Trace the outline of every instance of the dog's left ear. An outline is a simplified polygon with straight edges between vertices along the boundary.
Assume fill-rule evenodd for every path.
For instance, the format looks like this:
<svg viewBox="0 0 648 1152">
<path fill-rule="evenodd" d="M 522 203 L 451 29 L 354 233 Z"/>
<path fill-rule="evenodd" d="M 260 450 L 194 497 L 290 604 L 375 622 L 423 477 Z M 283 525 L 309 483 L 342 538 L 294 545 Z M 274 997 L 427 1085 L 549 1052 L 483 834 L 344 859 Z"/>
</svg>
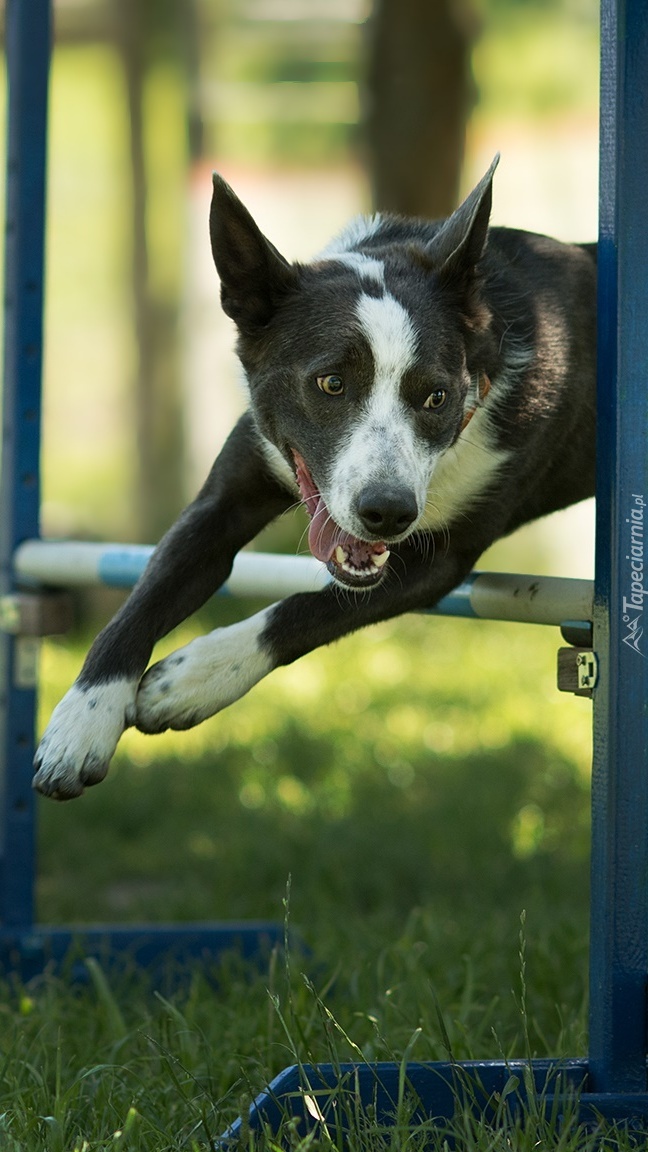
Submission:
<svg viewBox="0 0 648 1152">
<path fill-rule="evenodd" d="M 282 297 L 297 286 L 297 272 L 293 267 L 264 236 L 248 211 L 229 185 L 218 174 L 214 174 L 210 219 L 210 234 L 213 257 L 221 282 L 221 300 L 223 309 L 236 323 L 241 332 L 251 334 L 268 323 Z"/>
<path fill-rule="evenodd" d="M 485 250 L 492 200 L 492 182 L 494 173 L 499 161 L 498 153 L 487 172 L 470 194 L 441 227 L 426 249 L 426 255 L 441 278 L 464 280 L 472 275 Z"/>
</svg>

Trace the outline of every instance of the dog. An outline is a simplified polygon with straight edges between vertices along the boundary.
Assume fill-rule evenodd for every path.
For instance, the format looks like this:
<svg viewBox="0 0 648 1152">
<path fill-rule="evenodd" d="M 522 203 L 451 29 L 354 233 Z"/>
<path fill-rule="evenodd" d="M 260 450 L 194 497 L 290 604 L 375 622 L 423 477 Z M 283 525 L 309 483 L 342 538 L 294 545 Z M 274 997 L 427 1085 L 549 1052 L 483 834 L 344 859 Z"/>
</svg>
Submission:
<svg viewBox="0 0 648 1152">
<path fill-rule="evenodd" d="M 274 247 L 224 180 L 214 175 L 209 233 L 224 309 L 238 329 L 237 350 L 249 395 L 249 407 L 231 432 L 202 489 L 157 547 L 143 575 L 120 610 L 94 641 L 78 679 L 55 709 L 36 754 L 34 784 L 39 792 L 64 801 L 103 779 L 123 730 L 131 724 L 148 733 L 191 727 L 235 701 L 272 670 L 363 626 L 435 604 L 467 576 L 487 546 L 524 523 L 593 495 L 595 474 L 596 245 L 567 245 L 535 233 L 489 226 L 496 157 L 487 173 L 447 221 L 431 222 L 381 214 L 357 218 L 310 263 L 291 263 Z M 241 622 L 201 636 L 146 671 L 155 642 L 202 605 L 227 579 L 237 552 L 298 499 L 309 510 L 309 547 L 332 575 L 324 589 L 290 596 Z"/>
</svg>

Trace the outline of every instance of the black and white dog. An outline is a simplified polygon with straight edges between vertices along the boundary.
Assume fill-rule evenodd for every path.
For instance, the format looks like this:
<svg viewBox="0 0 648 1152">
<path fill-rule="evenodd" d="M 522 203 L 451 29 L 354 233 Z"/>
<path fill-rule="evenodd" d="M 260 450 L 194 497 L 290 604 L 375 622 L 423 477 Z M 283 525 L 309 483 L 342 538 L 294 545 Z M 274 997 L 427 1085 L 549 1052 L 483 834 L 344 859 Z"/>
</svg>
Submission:
<svg viewBox="0 0 648 1152">
<path fill-rule="evenodd" d="M 488 227 L 495 160 L 487 174 L 448 221 L 434 223 L 383 216 L 356 219 L 310 264 L 290 264 L 265 237 L 227 183 L 215 176 L 210 227 L 223 308 L 238 328 L 238 349 L 251 404 L 230 435 L 202 490 L 161 542 L 128 600 L 94 642 L 78 679 L 55 710 L 36 755 L 35 788 L 59 800 L 73 797 L 104 778 L 122 731 L 130 724 L 150 733 L 193 726 L 238 699 L 271 670 L 362 626 L 435 603 L 464 579 L 489 544 L 525 522 L 592 495 L 594 488 L 596 247 L 571 246 L 528 232 Z M 246 620 L 203 636 L 146 671 L 155 642 L 205 602 L 229 575 L 236 552 L 298 498 L 310 513 L 309 545 L 335 579 L 322 591 L 293 595 Z"/>
</svg>

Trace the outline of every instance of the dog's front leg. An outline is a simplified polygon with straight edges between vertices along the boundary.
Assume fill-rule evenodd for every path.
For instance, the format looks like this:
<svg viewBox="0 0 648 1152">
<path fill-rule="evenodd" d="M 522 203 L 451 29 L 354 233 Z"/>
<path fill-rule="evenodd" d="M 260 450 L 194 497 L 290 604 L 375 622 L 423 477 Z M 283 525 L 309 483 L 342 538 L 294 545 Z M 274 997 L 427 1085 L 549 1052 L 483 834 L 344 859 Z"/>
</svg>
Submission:
<svg viewBox="0 0 648 1152">
<path fill-rule="evenodd" d="M 273 652 L 265 643 L 265 631 L 277 613 L 299 597 L 291 597 L 236 624 L 221 628 L 195 639 L 149 669 L 141 681 L 137 694 L 135 724 L 140 730 L 151 734 L 161 732 L 169 728 L 180 730 L 191 727 L 220 711 L 244 695 L 277 665 Z"/>
<path fill-rule="evenodd" d="M 115 617 L 98 636 L 90 650 L 79 677 L 55 709 L 36 753 L 34 787 L 44 794 L 61 800 L 80 795 L 86 786 L 103 780 L 123 729 L 134 722 L 137 688 L 156 641 L 196 610 L 228 578 L 236 552 L 291 503 L 294 495 L 283 488 L 269 473 L 248 415 L 243 416 L 230 436 L 199 496 L 185 511 L 157 547 L 141 579 Z"/>
<path fill-rule="evenodd" d="M 241 622 L 200 637 L 149 669 L 138 687 L 135 723 L 141 730 L 151 733 L 191 727 L 237 700 L 273 669 L 291 662 L 317 648 L 365 626 L 410 611 L 432 606 L 468 575 L 479 552 L 461 555 L 438 551 L 438 560 L 430 560 L 420 547 L 404 545 L 398 550 L 405 570 L 399 568 L 397 584 L 389 580 L 371 592 L 350 593 L 333 585 L 318 592 L 296 594 Z"/>
</svg>

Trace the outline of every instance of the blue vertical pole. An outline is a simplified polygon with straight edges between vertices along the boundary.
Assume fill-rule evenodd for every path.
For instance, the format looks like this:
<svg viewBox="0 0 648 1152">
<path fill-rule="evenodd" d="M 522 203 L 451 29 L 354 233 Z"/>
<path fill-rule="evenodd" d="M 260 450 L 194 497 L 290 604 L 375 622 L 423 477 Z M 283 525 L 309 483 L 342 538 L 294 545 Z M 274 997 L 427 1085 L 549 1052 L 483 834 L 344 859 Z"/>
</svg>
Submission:
<svg viewBox="0 0 648 1152">
<path fill-rule="evenodd" d="M 8 0 L 6 11 L 6 48 L 8 83 L 7 176 L 6 185 L 5 329 L 0 504 L 0 596 L 5 597 L 13 590 L 12 559 L 16 547 L 22 540 L 39 535 L 39 479 L 44 252 L 47 107 L 51 27 L 50 0 Z M 4 930 L 29 928 L 33 919 L 34 839 L 34 807 L 31 784 L 34 733 L 35 681 L 28 641 L 0 632 L 0 924 Z"/>
<path fill-rule="evenodd" d="M 594 1091 L 646 1092 L 646 1035 L 648 959 L 648 6 L 645 0 L 602 0 L 601 176 L 600 183 L 597 545 L 595 595 L 595 645 L 600 661 L 599 683 L 594 695 L 594 726 L 590 994 L 590 1065 Z"/>
</svg>

